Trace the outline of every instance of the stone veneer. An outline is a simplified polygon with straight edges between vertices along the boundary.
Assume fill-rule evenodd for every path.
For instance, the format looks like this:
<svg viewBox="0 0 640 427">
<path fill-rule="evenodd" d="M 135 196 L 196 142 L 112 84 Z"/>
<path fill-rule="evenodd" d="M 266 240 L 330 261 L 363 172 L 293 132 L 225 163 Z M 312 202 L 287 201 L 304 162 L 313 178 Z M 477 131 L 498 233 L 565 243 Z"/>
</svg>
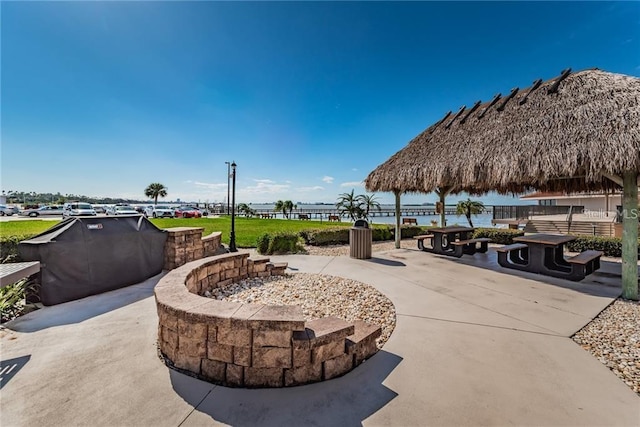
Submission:
<svg viewBox="0 0 640 427">
<path fill-rule="evenodd" d="M 215 255 L 221 246 L 221 232 L 214 232 L 202 238 L 203 227 L 175 227 L 165 229 L 168 233 L 168 237 L 165 244 L 164 251 L 164 262 L 163 269 L 170 270 L 192 261 Z"/>
<path fill-rule="evenodd" d="M 233 253 L 202 259 L 188 263 L 168 273 L 154 289 L 159 319 L 158 339 L 160 351 L 169 365 L 193 374 L 202 379 L 218 384 L 235 387 L 279 387 L 300 385 L 329 379 L 343 375 L 377 352 L 376 339 L 381 333 L 381 328 L 359 321 L 352 323 L 332 317 L 305 322 L 300 307 L 234 303 L 203 297 L 204 292 L 250 277 L 262 277 L 284 274 L 287 263 L 271 263 L 268 258 L 250 259 L 248 253 Z"/>
</svg>

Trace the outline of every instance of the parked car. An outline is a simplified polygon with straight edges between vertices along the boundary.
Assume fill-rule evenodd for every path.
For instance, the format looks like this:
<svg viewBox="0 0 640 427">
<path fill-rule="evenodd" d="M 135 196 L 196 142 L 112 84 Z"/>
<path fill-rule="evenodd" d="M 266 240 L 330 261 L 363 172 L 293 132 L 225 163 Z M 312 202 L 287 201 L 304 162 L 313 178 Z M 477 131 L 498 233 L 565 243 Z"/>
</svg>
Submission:
<svg viewBox="0 0 640 427">
<path fill-rule="evenodd" d="M 106 213 L 107 206 L 102 205 L 98 204 L 95 204 L 91 206 L 93 207 L 93 208 L 96 212 L 97 213 Z"/>
<path fill-rule="evenodd" d="M 65 203 L 62 213 L 63 218 L 75 216 L 97 216 L 96 212 L 90 204 L 85 202 L 73 202 L 69 203 Z"/>
<path fill-rule="evenodd" d="M 188 206 L 181 206 L 175 209 L 175 216 L 178 218 L 182 217 L 183 218 L 198 218 L 202 217 L 202 214 L 199 209 L 194 207 Z"/>
<path fill-rule="evenodd" d="M 52 216 L 63 215 L 63 206 L 51 205 L 53 206 L 46 206 L 40 207 L 36 209 L 25 209 L 19 212 L 22 217 L 23 216 L 35 217 L 42 216 Z"/>
<path fill-rule="evenodd" d="M 148 206 L 145 210 L 145 216 L 155 218 L 162 217 L 166 217 L 175 218 L 175 213 L 174 208 L 166 205 Z"/>
<path fill-rule="evenodd" d="M 10 216 L 14 214 L 15 212 L 14 208 L 9 207 L 4 205 L 0 205 L 0 216 L 6 216 L 4 215 Z"/>
<path fill-rule="evenodd" d="M 109 215 L 115 215 L 113 216 L 122 215 L 139 215 L 139 214 L 132 206 L 126 205 L 118 204 L 116 205 L 107 207 L 106 214 Z"/>
</svg>

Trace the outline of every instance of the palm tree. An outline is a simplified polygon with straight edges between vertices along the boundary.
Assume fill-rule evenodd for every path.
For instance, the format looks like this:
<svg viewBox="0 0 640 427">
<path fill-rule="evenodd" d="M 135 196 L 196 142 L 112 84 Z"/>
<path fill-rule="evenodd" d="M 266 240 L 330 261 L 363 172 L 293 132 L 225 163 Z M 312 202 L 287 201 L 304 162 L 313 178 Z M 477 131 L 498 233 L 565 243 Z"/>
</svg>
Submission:
<svg viewBox="0 0 640 427">
<path fill-rule="evenodd" d="M 285 204 L 286 203 L 281 200 L 279 200 L 275 203 L 274 210 L 276 212 L 281 212 L 283 213 L 283 217 L 286 217 L 287 208 L 286 208 Z"/>
<path fill-rule="evenodd" d="M 337 202 L 335 206 L 339 211 L 341 215 L 347 214 L 353 221 L 363 216 L 364 212 L 362 208 L 362 203 L 359 196 L 354 196 L 354 190 L 352 189 L 351 193 L 342 193 L 339 197 Z"/>
<path fill-rule="evenodd" d="M 371 209 L 376 209 L 379 211 L 382 209 L 379 203 L 376 199 L 375 195 L 371 195 L 363 194 L 363 195 L 356 196 L 360 203 L 363 210 L 363 217 L 368 220 L 369 218 L 369 213 Z"/>
<path fill-rule="evenodd" d="M 157 205 L 157 201 L 158 197 L 166 197 L 168 189 L 160 183 L 152 183 L 146 188 L 144 192 L 145 196 L 149 197 L 154 199 L 154 205 Z"/>
<path fill-rule="evenodd" d="M 466 201 L 458 201 L 456 208 L 456 215 L 465 215 L 469 223 L 470 227 L 473 227 L 471 216 L 472 214 L 477 215 L 484 212 L 485 208 L 484 204 L 479 201 L 473 201 L 468 198 Z"/>
<path fill-rule="evenodd" d="M 244 203 L 240 203 L 237 207 L 238 213 L 244 214 L 246 218 L 247 217 L 251 217 L 255 215 L 256 211 Z"/>
<path fill-rule="evenodd" d="M 289 214 L 290 213 L 294 210 L 292 209 L 297 209 L 297 205 L 295 204 L 290 200 L 286 200 L 285 202 L 284 200 L 284 209 L 285 213 L 287 211 L 289 212 L 284 215 L 288 218 L 286 219 L 290 219 Z"/>
</svg>

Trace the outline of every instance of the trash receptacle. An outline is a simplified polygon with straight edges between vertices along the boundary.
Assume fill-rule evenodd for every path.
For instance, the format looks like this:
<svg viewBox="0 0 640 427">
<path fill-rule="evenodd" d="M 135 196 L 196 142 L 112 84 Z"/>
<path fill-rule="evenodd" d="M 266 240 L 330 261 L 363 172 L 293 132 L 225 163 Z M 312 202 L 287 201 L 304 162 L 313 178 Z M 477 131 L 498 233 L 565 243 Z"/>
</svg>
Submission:
<svg viewBox="0 0 640 427">
<path fill-rule="evenodd" d="M 370 259 L 372 252 L 372 232 L 367 221 L 363 220 L 357 220 L 351 228 L 349 236 L 350 248 L 350 257 L 358 259 Z"/>
</svg>

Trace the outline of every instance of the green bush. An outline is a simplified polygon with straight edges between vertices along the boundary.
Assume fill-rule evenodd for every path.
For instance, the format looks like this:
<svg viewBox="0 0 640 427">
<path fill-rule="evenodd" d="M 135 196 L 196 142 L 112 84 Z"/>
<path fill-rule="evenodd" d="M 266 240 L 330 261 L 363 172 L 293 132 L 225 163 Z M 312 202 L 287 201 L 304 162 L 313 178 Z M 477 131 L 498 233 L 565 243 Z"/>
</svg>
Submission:
<svg viewBox="0 0 640 427">
<path fill-rule="evenodd" d="M 262 254 L 266 254 L 268 249 L 271 238 L 270 234 L 266 233 L 262 233 L 264 234 L 259 235 L 256 242 L 256 248 L 258 253 Z"/>
<path fill-rule="evenodd" d="M 23 235 L 4 236 L 0 237 L 0 263 L 15 262 L 20 262 L 21 260 L 18 254 L 18 243 L 21 241 L 26 240 L 36 235 L 34 234 L 27 234 Z"/>
<path fill-rule="evenodd" d="M 569 251 L 576 252 L 581 252 L 587 250 L 598 250 L 604 252 L 604 256 L 615 257 L 622 257 L 622 242 L 620 238 L 612 237 L 595 236 L 585 235 L 578 235 L 576 240 L 567 243 L 566 247 Z M 640 248 L 640 239 L 637 246 Z"/>
<path fill-rule="evenodd" d="M 512 229 L 488 228 L 478 228 L 474 230 L 473 238 L 490 238 L 492 243 L 503 244 L 508 245 L 514 243 L 512 238 L 516 237 L 523 236 L 525 231 Z"/>
<path fill-rule="evenodd" d="M 320 246 L 340 244 L 349 244 L 349 228 L 343 227 L 337 228 L 314 229 L 306 230 L 300 232 L 300 236 L 304 239 L 305 243 L 314 246 Z"/>
<path fill-rule="evenodd" d="M 401 225 L 401 239 L 408 239 L 418 235 L 424 234 L 426 233 L 425 228 L 419 226 L 413 225 Z M 395 227 L 392 227 L 391 230 L 392 235 L 392 239 L 395 238 Z"/>
<path fill-rule="evenodd" d="M 393 227 L 384 225 L 382 226 L 376 226 L 372 228 L 372 241 L 384 241 L 393 240 L 394 236 L 394 231 Z"/>
<path fill-rule="evenodd" d="M 303 249 L 300 244 L 300 236 L 296 233 L 292 233 L 280 232 L 282 233 L 268 234 L 263 234 L 258 237 L 257 246 L 258 253 L 266 255 L 295 253 L 299 252 Z"/>
</svg>

